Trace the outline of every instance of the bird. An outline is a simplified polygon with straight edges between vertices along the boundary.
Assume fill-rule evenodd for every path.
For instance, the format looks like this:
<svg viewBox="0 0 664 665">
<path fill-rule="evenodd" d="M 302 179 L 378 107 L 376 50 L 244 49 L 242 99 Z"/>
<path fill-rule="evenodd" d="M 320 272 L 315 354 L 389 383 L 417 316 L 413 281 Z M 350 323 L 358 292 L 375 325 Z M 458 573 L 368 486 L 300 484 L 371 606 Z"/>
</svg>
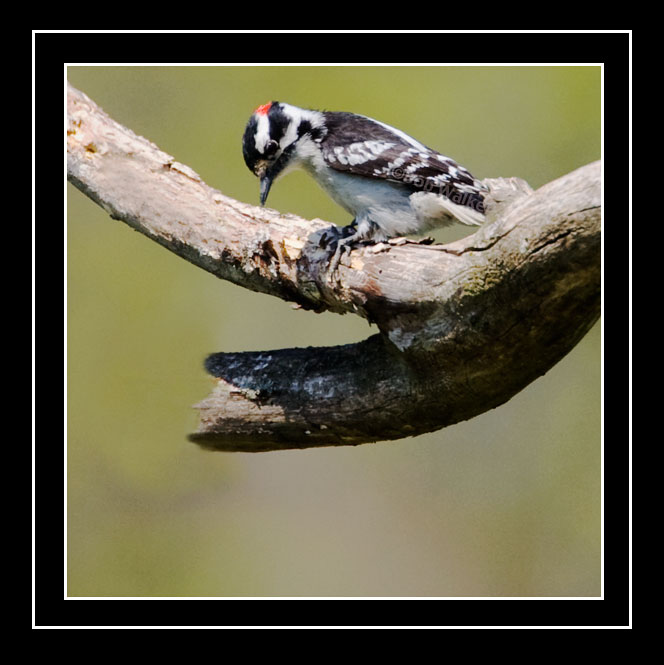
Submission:
<svg viewBox="0 0 664 665">
<path fill-rule="evenodd" d="M 334 263 L 338 264 L 341 253 L 359 242 L 375 243 L 410 234 L 418 234 L 456 222 L 472 226 L 484 224 L 486 187 L 467 170 L 452 159 L 432 149 L 400 130 L 370 117 L 350 112 L 306 109 L 275 100 L 257 107 L 247 121 L 242 140 L 243 157 L 247 166 L 260 180 L 260 203 L 264 207 L 273 182 L 298 167 L 308 173 L 333 200 L 354 217 L 337 242 Z"/>
</svg>

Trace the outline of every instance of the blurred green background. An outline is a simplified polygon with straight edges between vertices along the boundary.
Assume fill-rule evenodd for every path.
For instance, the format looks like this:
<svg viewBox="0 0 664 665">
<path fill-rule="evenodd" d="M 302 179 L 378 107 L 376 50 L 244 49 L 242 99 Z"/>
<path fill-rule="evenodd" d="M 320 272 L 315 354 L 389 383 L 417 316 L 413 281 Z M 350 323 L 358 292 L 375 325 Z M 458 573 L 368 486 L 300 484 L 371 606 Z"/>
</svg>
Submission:
<svg viewBox="0 0 664 665">
<path fill-rule="evenodd" d="M 600 324 L 558 365 L 503 406 L 464 423 L 416 438 L 354 447 L 253 454 L 204 452 L 185 438 L 198 425 L 192 405 L 207 395 L 212 385 L 201 366 L 206 353 L 356 342 L 377 330 L 358 317 L 295 311 L 287 303 L 223 282 L 179 258 L 109 216 L 72 186 L 67 184 L 68 204 L 68 549 L 68 592 L 69 596 L 316 596 L 596 596 L 601 593 L 600 414 Z M 600 69 L 594 67 L 350 67 L 69 67 L 68 79 L 113 117 L 198 172 L 207 183 L 233 198 L 258 203 L 258 182 L 241 160 L 241 134 L 254 107 L 277 99 L 305 107 L 360 112 L 396 126 L 468 167 L 477 177 L 520 176 L 536 187 L 600 157 Z M 270 194 L 270 207 L 343 225 L 351 220 L 305 174 L 296 172 L 279 181 Z M 467 227 L 436 233 L 441 242 L 468 234 Z"/>
</svg>

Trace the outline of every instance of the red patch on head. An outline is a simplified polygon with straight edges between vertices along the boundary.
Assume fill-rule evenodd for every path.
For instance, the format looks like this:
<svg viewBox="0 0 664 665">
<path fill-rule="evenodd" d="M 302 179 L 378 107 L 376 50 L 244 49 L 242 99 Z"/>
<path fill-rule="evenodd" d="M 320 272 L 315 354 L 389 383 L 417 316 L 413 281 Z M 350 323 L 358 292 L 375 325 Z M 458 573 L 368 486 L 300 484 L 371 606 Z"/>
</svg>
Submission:
<svg viewBox="0 0 664 665">
<path fill-rule="evenodd" d="M 268 112 L 272 104 L 272 102 L 268 102 L 268 103 L 262 105 L 257 108 L 254 112 L 255 114 L 262 115 L 266 115 Z"/>
</svg>

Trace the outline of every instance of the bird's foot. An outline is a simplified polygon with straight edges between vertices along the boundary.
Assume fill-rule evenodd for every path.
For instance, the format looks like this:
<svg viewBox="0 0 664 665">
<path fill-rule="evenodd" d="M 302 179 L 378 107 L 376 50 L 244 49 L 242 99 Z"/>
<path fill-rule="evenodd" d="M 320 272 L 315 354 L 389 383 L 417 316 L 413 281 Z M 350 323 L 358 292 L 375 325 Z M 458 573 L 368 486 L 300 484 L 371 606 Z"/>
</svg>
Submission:
<svg viewBox="0 0 664 665">
<path fill-rule="evenodd" d="M 328 273 L 331 277 L 334 276 L 337 270 L 344 253 L 350 253 L 356 237 L 352 235 L 347 237 L 343 237 L 338 240 L 335 250 L 331 258 Z"/>
</svg>

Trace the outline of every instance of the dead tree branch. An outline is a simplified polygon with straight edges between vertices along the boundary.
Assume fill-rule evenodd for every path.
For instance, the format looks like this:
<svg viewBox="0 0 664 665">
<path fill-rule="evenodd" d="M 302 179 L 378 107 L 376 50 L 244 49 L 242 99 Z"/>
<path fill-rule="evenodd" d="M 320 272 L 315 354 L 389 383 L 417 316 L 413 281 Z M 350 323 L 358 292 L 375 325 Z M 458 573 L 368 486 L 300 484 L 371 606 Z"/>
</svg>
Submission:
<svg viewBox="0 0 664 665">
<path fill-rule="evenodd" d="M 335 231 L 323 220 L 308 220 L 236 201 L 207 186 L 196 173 L 107 116 L 90 98 L 70 86 L 68 97 L 68 179 L 109 213 L 203 269 L 247 288 L 280 297 L 315 311 L 354 312 L 376 324 L 380 332 L 357 344 L 334 347 L 214 354 L 207 359 L 206 369 L 219 380 L 210 396 L 197 405 L 201 419 L 199 431 L 189 437 L 204 447 L 221 450 L 257 451 L 332 445 L 351 445 L 427 433 L 472 417 L 504 403 L 566 355 L 596 321 L 600 313 L 600 163 L 591 163 L 533 192 L 521 181 L 492 180 L 491 220 L 473 235 L 448 245 L 386 245 L 354 249 L 343 261 L 333 279 L 327 273 L 327 244 Z"/>
</svg>

